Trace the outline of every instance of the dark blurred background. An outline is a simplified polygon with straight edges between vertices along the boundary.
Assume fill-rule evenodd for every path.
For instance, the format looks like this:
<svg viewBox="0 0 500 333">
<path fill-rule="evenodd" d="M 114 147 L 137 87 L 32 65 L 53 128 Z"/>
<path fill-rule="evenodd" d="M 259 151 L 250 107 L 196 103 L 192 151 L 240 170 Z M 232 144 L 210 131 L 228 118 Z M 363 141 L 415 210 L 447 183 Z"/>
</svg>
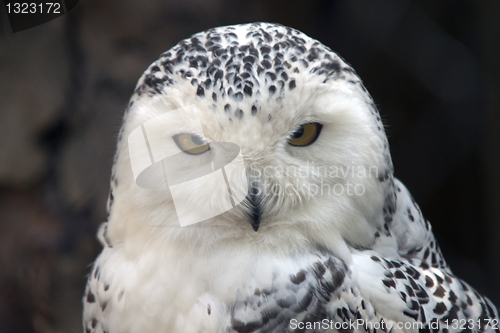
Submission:
<svg viewBox="0 0 500 333">
<path fill-rule="evenodd" d="M 445 256 L 455 273 L 500 305 L 500 1 L 447 0 L 435 1 L 383 0 L 328 1 L 264 0 L 253 1 L 217 0 L 175 0 L 165 1 L 83 0 L 66 15 L 40 26 L 13 34 L 3 7 L 0 13 L 0 332 L 81 332 L 81 298 L 89 265 L 101 249 L 95 238 L 97 226 L 107 218 L 105 210 L 112 158 L 123 111 L 140 75 L 160 54 L 191 34 L 216 26 L 257 21 L 271 21 L 294 27 L 319 40 L 340 54 L 355 68 L 376 101 L 387 127 L 397 177 L 405 183 L 432 224 Z"/>
</svg>

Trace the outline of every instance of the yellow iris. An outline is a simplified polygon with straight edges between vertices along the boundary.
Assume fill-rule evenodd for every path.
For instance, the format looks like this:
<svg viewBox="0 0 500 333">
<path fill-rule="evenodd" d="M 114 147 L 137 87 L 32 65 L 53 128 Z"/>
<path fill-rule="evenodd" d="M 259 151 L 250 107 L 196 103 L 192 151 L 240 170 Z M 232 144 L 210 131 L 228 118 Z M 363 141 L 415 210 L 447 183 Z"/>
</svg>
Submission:
<svg viewBox="0 0 500 333">
<path fill-rule="evenodd" d="M 209 146 L 204 139 L 197 135 L 193 134 L 181 133 L 183 134 L 178 134 L 172 137 L 179 148 L 179 149 L 188 154 L 195 155 L 201 154 L 209 150 Z"/>
<path fill-rule="evenodd" d="M 291 136 L 288 140 L 288 143 L 293 146 L 307 146 L 315 142 L 319 135 L 321 131 L 322 125 L 318 123 L 309 123 L 300 126 Z"/>
</svg>

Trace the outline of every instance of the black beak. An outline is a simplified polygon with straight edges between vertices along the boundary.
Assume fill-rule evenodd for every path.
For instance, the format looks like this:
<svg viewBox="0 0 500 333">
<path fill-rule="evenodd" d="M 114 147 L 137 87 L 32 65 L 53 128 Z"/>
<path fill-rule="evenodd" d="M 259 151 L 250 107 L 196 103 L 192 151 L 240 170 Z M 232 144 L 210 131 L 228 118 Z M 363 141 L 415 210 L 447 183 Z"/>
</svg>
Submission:
<svg viewBox="0 0 500 333">
<path fill-rule="evenodd" d="M 245 200 L 245 206 L 248 208 L 247 213 L 251 224 L 254 231 L 258 231 L 260 225 L 262 212 L 262 195 L 260 191 L 260 187 L 256 181 L 250 183 L 249 191 Z"/>
</svg>

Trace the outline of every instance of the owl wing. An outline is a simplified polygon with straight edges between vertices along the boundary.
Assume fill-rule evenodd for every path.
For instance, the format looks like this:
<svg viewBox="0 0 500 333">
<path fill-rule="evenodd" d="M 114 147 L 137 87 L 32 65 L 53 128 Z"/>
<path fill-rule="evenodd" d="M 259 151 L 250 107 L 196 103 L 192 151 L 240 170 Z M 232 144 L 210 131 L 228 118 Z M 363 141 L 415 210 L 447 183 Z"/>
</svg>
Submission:
<svg viewBox="0 0 500 333">
<path fill-rule="evenodd" d="M 88 277 L 83 300 L 83 326 L 86 333 L 107 333 L 109 329 L 107 323 L 107 317 L 109 313 L 109 309 L 108 308 L 112 300 L 112 296 L 115 291 L 110 284 L 102 275 L 101 268 L 102 263 L 108 259 L 109 249 L 111 249 L 112 245 L 107 234 L 107 223 L 103 223 L 100 227 L 98 234 L 98 238 L 104 248 L 104 250 L 94 263 L 91 272 Z"/>
<path fill-rule="evenodd" d="M 488 299 L 480 295 L 469 285 L 453 275 L 445 261 L 432 232 L 430 223 L 424 219 L 419 207 L 406 188 L 400 181 L 394 179 L 394 194 L 396 204 L 386 225 L 375 233 L 373 245 L 367 249 L 352 250 L 352 262 L 348 264 L 326 251 L 319 251 L 301 262 L 302 267 L 288 274 L 278 270 L 274 274 L 273 283 L 264 290 L 256 286 L 253 294 L 242 297 L 231 306 L 231 330 L 237 332 L 311 332 L 324 331 L 332 328 L 355 332 L 372 332 L 382 327 L 409 327 L 414 330 L 440 332 L 446 329 L 450 331 L 475 331 L 499 332 L 499 320 L 498 311 Z"/>
<path fill-rule="evenodd" d="M 498 332 L 498 312 L 488 299 L 481 296 L 467 284 L 449 273 L 437 268 L 423 268 L 409 263 L 403 260 L 389 260 L 378 257 L 372 250 L 353 253 L 353 263 L 348 266 L 342 260 L 325 253 L 317 253 L 314 260 L 294 274 L 284 275 L 276 272 L 272 283 L 264 288 L 255 287 L 253 291 L 229 306 L 231 318 L 229 332 L 321 332 L 333 329 L 352 332 L 369 332 L 388 331 L 393 327 L 395 332 L 404 330 L 442 332 L 445 328 L 449 331 L 475 331 Z"/>
</svg>

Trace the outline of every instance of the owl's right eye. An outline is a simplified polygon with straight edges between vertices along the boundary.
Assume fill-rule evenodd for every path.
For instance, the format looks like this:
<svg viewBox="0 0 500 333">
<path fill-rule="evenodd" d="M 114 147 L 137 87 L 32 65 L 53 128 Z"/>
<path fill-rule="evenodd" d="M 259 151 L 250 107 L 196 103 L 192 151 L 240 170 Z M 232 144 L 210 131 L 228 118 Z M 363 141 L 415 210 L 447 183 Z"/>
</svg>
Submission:
<svg viewBox="0 0 500 333">
<path fill-rule="evenodd" d="M 207 142 L 201 137 L 195 134 L 182 133 L 173 136 L 174 141 L 181 151 L 187 154 L 194 155 L 198 155 L 203 153 L 209 150 L 210 148 Z"/>
<path fill-rule="evenodd" d="M 322 125 L 318 123 L 310 123 L 299 126 L 299 128 L 294 131 L 288 141 L 289 145 L 295 146 L 302 147 L 310 145 L 315 142 L 319 135 L 322 129 Z"/>
</svg>

